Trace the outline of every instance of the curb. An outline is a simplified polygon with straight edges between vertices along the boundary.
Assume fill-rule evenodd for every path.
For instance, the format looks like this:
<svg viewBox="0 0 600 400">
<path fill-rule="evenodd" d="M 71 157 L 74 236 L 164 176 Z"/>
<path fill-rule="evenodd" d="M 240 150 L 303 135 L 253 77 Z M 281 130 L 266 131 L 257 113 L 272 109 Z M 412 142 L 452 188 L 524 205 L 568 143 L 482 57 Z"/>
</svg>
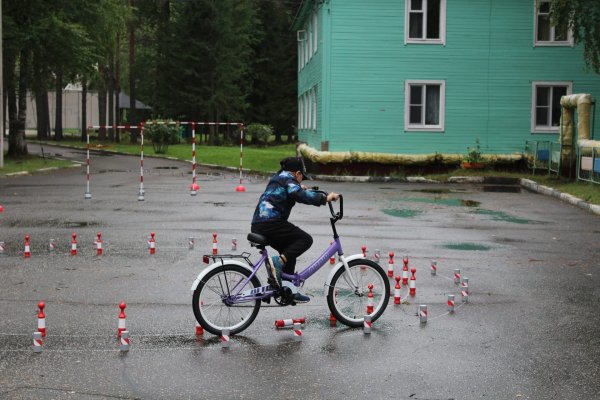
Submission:
<svg viewBox="0 0 600 400">
<path fill-rule="evenodd" d="M 553 188 L 543 185 L 541 185 L 529 179 L 521 178 L 520 182 L 521 186 L 528 190 L 556 198 L 560 200 L 583 209 L 596 215 L 600 215 L 600 206 L 585 201 L 570 194 L 561 192 Z"/>
</svg>

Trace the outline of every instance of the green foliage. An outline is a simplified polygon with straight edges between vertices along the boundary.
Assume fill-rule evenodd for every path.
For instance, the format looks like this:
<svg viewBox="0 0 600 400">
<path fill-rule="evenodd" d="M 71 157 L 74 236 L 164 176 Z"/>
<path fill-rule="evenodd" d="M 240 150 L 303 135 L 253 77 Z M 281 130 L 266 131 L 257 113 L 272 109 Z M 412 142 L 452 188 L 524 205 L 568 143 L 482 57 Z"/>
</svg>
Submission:
<svg viewBox="0 0 600 400">
<path fill-rule="evenodd" d="M 583 43 L 584 49 L 584 57 L 587 65 L 597 73 L 600 73 L 600 23 L 600 2 L 587 0 L 552 0 L 551 5 L 551 18 L 553 23 L 558 26 L 563 25 L 568 25 L 573 34 L 575 43 Z"/>
<path fill-rule="evenodd" d="M 270 138 L 273 134 L 273 127 L 269 125 L 254 123 L 248 126 L 245 131 L 245 134 L 251 136 L 252 140 L 257 142 L 263 146 L 267 144 Z"/>
<path fill-rule="evenodd" d="M 179 124 L 168 123 L 172 121 L 164 121 L 156 120 L 147 122 L 144 128 L 144 137 L 149 139 L 152 143 L 154 149 L 157 154 L 163 154 L 167 152 L 169 145 L 178 143 L 179 139 Z"/>
<path fill-rule="evenodd" d="M 480 163 L 484 162 L 484 160 L 481 154 L 480 143 L 479 138 L 476 138 L 474 147 L 468 147 L 468 152 L 465 158 L 465 161 L 471 163 Z"/>
</svg>

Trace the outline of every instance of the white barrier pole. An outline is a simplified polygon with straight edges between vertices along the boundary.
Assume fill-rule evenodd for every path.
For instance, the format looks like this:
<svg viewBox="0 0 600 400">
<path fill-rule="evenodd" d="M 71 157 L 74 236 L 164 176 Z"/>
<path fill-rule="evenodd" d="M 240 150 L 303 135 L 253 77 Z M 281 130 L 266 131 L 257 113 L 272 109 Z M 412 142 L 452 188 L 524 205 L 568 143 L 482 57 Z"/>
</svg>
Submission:
<svg viewBox="0 0 600 400">
<path fill-rule="evenodd" d="M 144 193 L 145 195 L 143 183 L 144 179 L 143 170 L 143 164 L 144 158 L 143 160 L 144 152 L 144 126 L 142 123 L 140 130 L 141 143 L 140 152 L 140 186 L 138 196 L 138 201 L 144 201 Z"/>
</svg>

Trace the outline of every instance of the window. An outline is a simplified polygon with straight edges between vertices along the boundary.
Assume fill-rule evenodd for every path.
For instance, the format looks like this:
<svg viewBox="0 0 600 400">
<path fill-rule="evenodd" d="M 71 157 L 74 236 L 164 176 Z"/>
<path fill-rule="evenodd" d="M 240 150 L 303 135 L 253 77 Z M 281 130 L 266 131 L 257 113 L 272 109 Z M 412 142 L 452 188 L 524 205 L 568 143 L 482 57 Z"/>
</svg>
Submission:
<svg viewBox="0 0 600 400">
<path fill-rule="evenodd" d="M 308 36 L 307 40 L 308 48 L 308 59 L 312 58 L 313 52 L 313 32 L 312 17 L 308 22 L 308 30 L 307 28 Z"/>
<path fill-rule="evenodd" d="M 565 95 L 572 93 L 572 83 L 568 82 L 534 82 L 532 89 L 532 132 L 547 133 L 558 133 L 560 129 L 561 108 L 560 103 L 560 98 Z"/>
<path fill-rule="evenodd" d="M 318 44 L 318 15 L 316 11 L 313 15 L 313 42 L 314 40 L 313 46 L 313 50 L 315 54 L 317 52 Z"/>
<path fill-rule="evenodd" d="M 405 82 L 405 114 L 404 118 L 406 131 L 444 131 L 445 89 L 445 81 L 425 81 L 416 80 Z"/>
<path fill-rule="evenodd" d="M 446 0 L 405 0 L 405 43 L 418 43 L 445 44 L 445 36 Z"/>
<path fill-rule="evenodd" d="M 534 0 L 536 17 L 535 22 L 535 45 L 572 45 L 572 36 L 567 25 L 553 26 L 550 17 L 550 0 Z"/>
<path fill-rule="evenodd" d="M 311 92 L 312 94 L 312 102 L 311 106 L 312 108 L 312 112 L 311 129 L 316 130 L 317 128 L 317 96 L 316 87 L 314 87 Z"/>
</svg>

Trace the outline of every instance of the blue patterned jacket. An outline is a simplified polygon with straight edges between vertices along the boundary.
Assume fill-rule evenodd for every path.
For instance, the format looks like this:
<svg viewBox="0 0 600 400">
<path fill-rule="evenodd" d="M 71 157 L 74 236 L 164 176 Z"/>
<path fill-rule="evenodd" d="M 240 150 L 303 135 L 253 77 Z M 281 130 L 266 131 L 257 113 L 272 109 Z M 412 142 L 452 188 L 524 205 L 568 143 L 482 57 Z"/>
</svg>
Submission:
<svg viewBox="0 0 600 400">
<path fill-rule="evenodd" d="M 326 195 L 308 190 L 303 190 L 300 184 L 295 178 L 291 172 L 286 171 L 282 171 L 272 176 L 265 191 L 261 196 L 258 203 L 253 216 L 252 224 L 277 220 L 287 220 L 294 205 L 298 202 L 311 205 L 320 206 L 326 204 Z"/>
</svg>

